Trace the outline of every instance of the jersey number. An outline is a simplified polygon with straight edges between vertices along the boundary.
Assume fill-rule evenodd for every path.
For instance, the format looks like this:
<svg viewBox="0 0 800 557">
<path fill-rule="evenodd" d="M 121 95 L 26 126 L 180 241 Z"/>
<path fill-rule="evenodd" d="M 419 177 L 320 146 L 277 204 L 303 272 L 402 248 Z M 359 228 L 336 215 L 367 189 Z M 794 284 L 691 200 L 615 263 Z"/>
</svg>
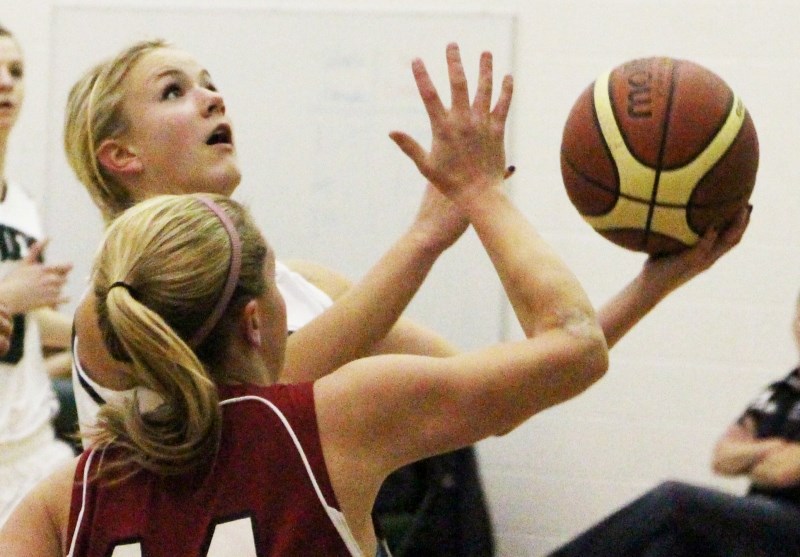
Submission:
<svg viewBox="0 0 800 557">
<path fill-rule="evenodd" d="M 213 525 L 213 531 L 208 549 L 202 557 L 257 557 L 255 541 L 251 519 L 247 517 Z M 142 557 L 141 544 L 138 542 L 115 546 L 111 557 Z"/>
</svg>

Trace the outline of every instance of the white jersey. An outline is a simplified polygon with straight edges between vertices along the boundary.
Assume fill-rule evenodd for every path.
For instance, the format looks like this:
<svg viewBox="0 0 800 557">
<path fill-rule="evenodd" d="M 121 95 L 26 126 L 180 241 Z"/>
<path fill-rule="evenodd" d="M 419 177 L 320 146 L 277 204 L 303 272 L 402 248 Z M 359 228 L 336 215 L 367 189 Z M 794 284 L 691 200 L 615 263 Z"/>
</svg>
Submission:
<svg viewBox="0 0 800 557">
<path fill-rule="evenodd" d="M 299 329 L 332 305 L 332 300 L 327 294 L 309 282 L 303 277 L 280 262 L 276 260 L 276 284 L 286 303 L 287 319 L 287 328 L 290 333 Z"/>
<path fill-rule="evenodd" d="M 10 350 L 0 361 L 0 525 L 4 522 L 11 509 L 25 492 L 59 464 L 73 455 L 67 444 L 56 441 L 51 420 L 58 411 L 58 403 L 44 364 L 39 330 L 34 313 L 14 316 L 14 329 Z M 9 181 L 4 199 L 0 204 L 0 280 L 28 254 L 30 246 L 42 237 L 41 223 L 34 203 L 18 185 Z"/>
<path fill-rule="evenodd" d="M 285 301 L 287 310 L 287 326 L 289 334 L 296 331 L 332 305 L 330 297 L 299 274 L 291 270 L 285 265 L 276 260 L 276 284 Z M 76 335 L 73 339 L 73 367 L 72 378 L 80 429 L 87 434 L 95 423 L 100 405 L 114 399 L 130 398 L 135 390 L 117 391 L 106 388 L 93 381 L 81 367 L 79 361 L 79 342 Z M 140 404 L 150 405 L 148 398 L 152 394 L 140 389 L 139 394 Z"/>
<path fill-rule="evenodd" d="M 15 319 L 15 325 L 23 325 L 19 331 L 15 328 L 12 348 L 6 356 L 0 359 L 0 453 L 4 444 L 22 441 L 51 419 L 57 409 L 57 402 L 44 367 L 39 332 L 35 319 L 29 315 L 24 317 L 20 316 Z M 17 265 L 19 260 L 27 255 L 30 246 L 42 237 L 42 230 L 35 204 L 15 183 L 9 183 L 5 198 L 0 205 L 0 280 Z"/>
</svg>

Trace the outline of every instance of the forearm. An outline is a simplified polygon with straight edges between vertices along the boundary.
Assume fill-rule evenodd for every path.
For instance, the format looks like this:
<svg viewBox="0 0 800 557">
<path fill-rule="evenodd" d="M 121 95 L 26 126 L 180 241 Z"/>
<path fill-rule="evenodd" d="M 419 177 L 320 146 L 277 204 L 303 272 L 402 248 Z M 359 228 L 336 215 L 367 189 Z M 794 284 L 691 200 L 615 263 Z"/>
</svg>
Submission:
<svg viewBox="0 0 800 557">
<path fill-rule="evenodd" d="M 469 201 L 462 209 L 467 213 L 499 276 L 522 328 L 529 337 L 554 326 L 563 326 L 566 320 L 585 323 L 588 327 L 597 327 L 595 312 L 580 284 L 574 275 L 555 252 L 513 205 L 511 201 L 499 187 L 486 190 L 479 198 Z"/>
<path fill-rule="evenodd" d="M 739 420 L 730 425 L 716 444 L 714 448 L 712 467 L 715 472 L 722 475 L 733 476 L 748 474 L 761 462 L 777 451 L 783 450 L 787 442 L 783 439 L 774 437 L 768 438 L 757 438 L 755 434 L 756 426 L 754 418 L 749 415 L 745 415 Z"/>
<path fill-rule="evenodd" d="M 36 319 L 39 326 L 42 343 L 46 347 L 65 349 L 70 347 L 71 341 L 72 319 L 64 314 L 50 308 L 41 308 L 30 312 Z"/>
<path fill-rule="evenodd" d="M 289 382 L 318 379 L 350 361 L 370 354 L 391 330 L 419 288 L 442 250 L 432 246 L 412 229 L 397 241 L 359 282 L 342 294 L 331 307 L 298 331 L 291 335 L 287 346 L 286 363 L 281 380 Z"/>
<path fill-rule="evenodd" d="M 625 335 L 666 296 L 667 292 L 657 290 L 647 286 L 645 275 L 639 274 L 634 280 L 598 310 L 598 320 L 605 336 L 607 344 L 610 350 Z"/>
<path fill-rule="evenodd" d="M 400 318 L 385 337 L 376 344 L 373 354 L 410 354 L 437 357 L 446 357 L 451 356 L 459 352 L 458 348 L 449 342 L 436 332 L 404 318 Z"/>
<path fill-rule="evenodd" d="M 48 375 L 51 379 L 60 378 L 69 378 L 72 370 L 72 355 L 70 351 L 66 350 L 63 351 L 45 358 L 44 362 Z"/>
<path fill-rule="evenodd" d="M 741 441 L 726 440 L 717 444 L 714 451 L 712 467 L 715 473 L 727 476 L 735 476 L 747 474 L 762 460 L 769 450 L 775 447 L 776 440 L 763 440 Z"/>
<path fill-rule="evenodd" d="M 754 485 L 764 488 L 780 489 L 794 487 L 800 485 L 800 443 L 794 442 L 785 442 L 784 446 L 780 449 L 772 452 L 756 464 L 749 472 L 749 476 Z"/>
</svg>

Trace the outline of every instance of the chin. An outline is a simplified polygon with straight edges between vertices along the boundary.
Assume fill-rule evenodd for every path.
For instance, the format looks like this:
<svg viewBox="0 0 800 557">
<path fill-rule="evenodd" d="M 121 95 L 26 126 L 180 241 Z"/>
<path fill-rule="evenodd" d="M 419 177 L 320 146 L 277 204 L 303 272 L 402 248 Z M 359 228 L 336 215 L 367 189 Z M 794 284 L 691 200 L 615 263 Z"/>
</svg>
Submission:
<svg viewBox="0 0 800 557">
<path fill-rule="evenodd" d="M 219 193 L 223 195 L 230 196 L 234 193 L 240 182 L 240 177 L 236 180 L 226 184 L 220 189 Z"/>
<path fill-rule="evenodd" d="M 231 171 L 228 176 L 228 179 L 225 181 L 224 186 L 225 191 L 221 192 L 227 195 L 231 195 L 239 185 L 242 177 L 241 172 L 237 166 L 235 170 Z"/>
<path fill-rule="evenodd" d="M 231 196 L 241 182 L 241 173 L 238 168 L 227 170 L 224 174 L 215 176 L 209 182 L 206 191 L 212 193 L 228 196 Z"/>
</svg>

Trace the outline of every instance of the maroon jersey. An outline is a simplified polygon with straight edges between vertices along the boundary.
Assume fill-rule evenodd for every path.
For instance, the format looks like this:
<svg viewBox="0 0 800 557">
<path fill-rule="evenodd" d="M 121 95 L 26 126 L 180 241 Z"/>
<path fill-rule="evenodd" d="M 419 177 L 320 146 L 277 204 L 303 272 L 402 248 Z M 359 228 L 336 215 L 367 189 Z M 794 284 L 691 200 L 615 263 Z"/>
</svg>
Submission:
<svg viewBox="0 0 800 557">
<path fill-rule="evenodd" d="M 68 534 L 71 541 L 70 557 L 249 557 L 302 556 L 350 557 L 362 555 L 340 512 L 325 466 L 314 409 L 313 384 L 300 385 L 248 386 L 226 386 L 220 388 L 223 410 L 223 432 L 220 450 L 209 471 L 165 478 L 143 471 L 120 483 L 92 480 L 88 473 L 115 456 L 111 449 L 104 454 L 87 452 L 81 456 L 75 477 Z"/>
</svg>

